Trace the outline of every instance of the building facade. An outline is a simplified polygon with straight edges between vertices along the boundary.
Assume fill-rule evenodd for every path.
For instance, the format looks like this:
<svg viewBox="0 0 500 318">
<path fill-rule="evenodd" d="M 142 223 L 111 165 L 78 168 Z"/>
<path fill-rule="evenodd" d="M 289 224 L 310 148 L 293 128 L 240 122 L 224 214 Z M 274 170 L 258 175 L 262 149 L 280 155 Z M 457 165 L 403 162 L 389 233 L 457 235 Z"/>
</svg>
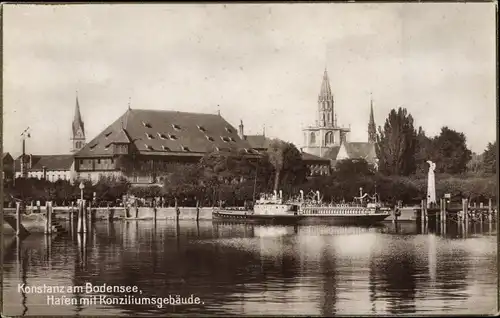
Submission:
<svg viewBox="0 0 500 318">
<path fill-rule="evenodd" d="M 376 138 L 376 129 L 373 112 L 373 101 L 370 105 L 370 116 L 368 126 L 368 142 L 350 142 L 349 138 L 350 128 L 342 127 L 337 124 L 337 117 L 335 111 L 335 107 L 334 96 L 332 92 L 327 71 L 325 69 L 318 99 L 317 119 L 315 125 L 303 128 L 304 142 L 303 152 L 322 158 L 330 160 L 333 167 L 337 161 L 347 159 L 363 159 L 376 166 L 378 162 L 375 150 Z"/>
<path fill-rule="evenodd" d="M 129 107 L 127 111 L 75 154 L 75 167 L 77 178 L 87 179 L 97 182 L 101 176 L 124 176 L 133 184 L 137 185 L 146 184 L 162 184 L 164 175 L 170 171 L 175 166 L 181 164 L 197 163 L 206 153 L 216 151 L 230 151 L 244 149 L 251 153 L 250 144 L 238 136 L 238 131 L 219 115 L 172 111 L 133 109 Z"/>
<path fill-rule="evenodd" d="M 5 185 L 11 185 L 13 181 L 14 177 L 14 160 L 12 156 L 8 152 L 2 154 L 2 163 L 3 165 L 2 170 L 3 180 Z"/>
<path fill-rule="evenodd" d="M 309 176 L 328 175 L 331 173 L 331 163 L 329 159 L 322 158 L 305 152 L 301 151 L 302 159 L 308 168 L 309 172 L 308 173 Z M 271 141 L 271 139 L 265 136 L 265 132 L 261 135 L 245 135 L 243 122 L 241 120 L 239 127 L 239 137 L 248 142 L 252 150 L 260 153 L 267 152 Z"/>
<path fill-rule="evenodd" d="M 72 182 L 75 180 L 76 175 L 74 167 L 74 160 L 73 155 L 34 155 L 30 154 L 25 156 L 25 161 L 26 177 L 31 178 L 44 179 L 48 181 L 55 182 L 59 180 L 66 180 Z M 22 155 L 15 160 L 15 178 L 22 178 L 21 167 L 21 161 Z"/>
</svg>

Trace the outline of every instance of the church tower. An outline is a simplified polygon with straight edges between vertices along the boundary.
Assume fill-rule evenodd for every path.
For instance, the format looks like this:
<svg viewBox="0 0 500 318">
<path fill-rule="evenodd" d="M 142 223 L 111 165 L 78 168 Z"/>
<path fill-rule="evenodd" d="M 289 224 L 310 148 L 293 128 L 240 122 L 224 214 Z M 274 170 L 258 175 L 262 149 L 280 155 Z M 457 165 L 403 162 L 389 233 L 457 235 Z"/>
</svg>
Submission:
<svg viewBox="0 0 500 318">
<path fill-rule="evenodd" d="M 330 156 L 330 150 L 340 147 L 341 143 L 347 142 L 347 137 L 350 130 L 349 128 L 338 127 L 337 118 L 335 114 L 335 108 L 334 97 L 331 88 L 327 70 L 325 69 L 322 80 L 320 91 L 318 97 L 317 117 L 315 125 L 303 129 L 304 137 L 304 144 L 303 151 L 320 157 Z"/>
<path fill-rule="evenodd" d="M 80 108 L 78 98 L 78 96 L 76 96 L 76 101 L 75 112 L 73 121 L 72 126 L 72 139 L 71 137 L 72 145 L 72 152 L 76 152 L 83 148 L 85 145 L 85 134 L 84 125 L 83 121 L 81 117 Z"/>
<path fill-rule="evenodd" d="M 373 108 L 373 99 L 371 99 L 370 104 L 370 114 L 368 126 L 368 142 L 374 144 L 376 143 L 376 127 L 374 119 Z"/>
</svg>

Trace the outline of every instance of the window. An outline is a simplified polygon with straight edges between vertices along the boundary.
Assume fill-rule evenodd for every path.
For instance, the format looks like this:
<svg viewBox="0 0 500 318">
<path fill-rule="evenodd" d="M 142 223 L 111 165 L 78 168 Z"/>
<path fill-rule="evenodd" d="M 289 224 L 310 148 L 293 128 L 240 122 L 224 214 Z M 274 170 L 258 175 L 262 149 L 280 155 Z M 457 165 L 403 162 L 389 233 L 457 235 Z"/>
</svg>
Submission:
<svg viewBox="0 0 500 318">
<path fill-rule="evenodd" d="M 163 145 L 162 148 L 164 151 L 170 151 L 170 148 Z"/>
<path fill-rule="evenodd" d="M 105 134 L 105 137 L 108 138 L 110 134 L 111 136 L 112 132 L 109 132 Z"/>
<path fill-rule="evenodd" d="M 104 150 L 108 150 L 108 149 L 111 144 L 109 144 L 105 146 L 104 149 Z"/>
<path fill-rule="evenodd" d="M 235 142 L 237 141 L 232 137 L 229 137 L 230 141 Z"/>
<path fill-rule="evenodd" d="M 94 148 L 99 144 L 95 144 L 93 145 L 92 145 L 89 147 L 91 151 L 95 149 Z"/>
<path fill-rule="evenodd" d="M 225 142 L 230 142 L 230 139 L 228 137 L 222 136 L 221 135 L 221 140 L 223 140 Z"/>
<path fill-rule="evenodd" d="M 326 133 L 325 138 L 325 145 L 331 144 L 334 143 L 334 137 L 333 132 L 330 131 Z"/>
<path fill-rule="evenodd" d="M 81 166 L 82 165 L 84 164 L 84 160 L 82 158 L 80 161 Z"/>
<path fill-rule="evenodd" d="M 169 135 L 169 139 L 173 140 L 177 140 L 177 139 L 176 135 L 170 134 Z"/>
<path fill-rule="evenodd" d="M 164 139 L 168 139 L 168 138 L 165 134 L 159 133 L 158 134 L 159 138 Z"/>
<path fill-rule="evenodd" d="M 310 144 L 313 145 L 316 143 L 316 137 L 314 132 L 311 132 L 310 135 Z"/>
<path fill-rule="evenodd" d="M 216 152 L 217 151 L 220 151 L 220 148 L 219 147 L 215 147 Z"/>
<path fill-rule="evenodd" d="M 101 159 L 97 159 L 97 164 L 100 164 L 101 163 Z"/>
<path fill-rule="evenodd" d="M 181 146 L 182 150 L 188 152 L 191 150 L 189 148 L 185 146 Z"/>
<path fill-rule="evenodd" d="M 154 150 L 154 149 L 151 145 L 145 144 L 146 149 L 149 150 Z"/>
<path fill-rule="evenodd" d="M 231 129 L 228 127 L 226 127 L 225 130 L 229 133 L 233 133 L 232 129 Z"/>
<path fill-rule="evenodd" d="M 151 124 L 146 122 L 142 122 L 144 126 L 144 127 L 148 128 L 152 128 Z"/>
<path fill-rule="evenodd" d="M 202 132 L 206 132 L 206 129 L 202 126 L 198 126 L 200 125 L 197 126 L 200 131 Z"/>
<path fill-rule="evenodd" d="M 172 126 L 175 130 L 179 130 L 182 128 L 180 126 L 176 124 L 172 124 Z"/>
<path fill-rule="evenodd" d="M 147 138 L 149 139 L 153 139 L 154 138 L 152 134 L 148 133 L 146 133 Z"/>
<path fill-rule="evenodd" d="M 114 158 L 111 158 L 110 161 L 111 164 L 115 163 L 114 162 Z"/>
<path fill-rule="evenodd" d="M 212 137 L 208 136 L 206 136 L 206 139 L 210 141 L 214 141 L 214 139 Z"/>
</svg>

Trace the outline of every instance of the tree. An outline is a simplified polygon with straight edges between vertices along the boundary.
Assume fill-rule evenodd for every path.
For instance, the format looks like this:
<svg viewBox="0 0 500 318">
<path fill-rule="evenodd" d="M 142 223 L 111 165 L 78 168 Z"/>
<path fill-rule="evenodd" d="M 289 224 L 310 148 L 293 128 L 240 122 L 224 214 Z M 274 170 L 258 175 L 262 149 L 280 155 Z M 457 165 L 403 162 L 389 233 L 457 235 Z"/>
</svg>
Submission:
<svg viewBox="0 0 500 318">
<path fill-rule="evenodd" d="M 355 177 L 368 176 L 374 175 L 374 171 L 372 166 L 364 159 L 345 159 L 338 162 L 335 167 L 334 176 L 338 179 L 343 180 Z"/>
<path fill-rule="evenodd" d="M 495 143 L 488 143 L 486 150 L 483 153 L 483 163 L 485 172 L 490 173 L 496 173 L 497 158 L 497 154 L 498 150 L 497 141 L 493 142 Z"/>
<path fill-rule="evenodd" d="M 457 174 L 465 172 L 467 168 L 467 163 L 471 160 L 472 152 L 467 148 L 466 139 L 463 133 L 460 133 L 447 127 L 442 127 L 440 135 L 433 139 L 433 160 L 436 164 L 436 171 L 443 173 Z"/>
<path fill-rule="evenodd" d="M 392 109 L 387 118 L 383 130 L 380 126 L 377 138 L 376 150 L 379 161 L 379 168 L 382 173 L 389 175 L 409 175 L 415 171 L 416 136 L 416 132 L 413 125 L 413 117 L 408 113 L 406 109 L 400 107 L 397 111 Z"/>
<path fill-rule="evenodd" d="M 269 144 L 268 153 L 270 163 L 273 165 L 275 174 L 274 183 L 274 190 L 278 191 L 281 183 L 290 187 L 299 184 L 305 181 L 307 172 L 307 168 L 303 160 L 300 152 L 292 143 L 288 143 L 274 138 Z"/>
<path fill-rule="evenodd" d="M 122 198 L 122 196 L 126 194 L 130 187 L 130 182 L 126 178 L 122 177 L 106 176 L 102 176 L 94 186 L 94 190 L 96 193 L 97 199 L 101 201 L 115 201 Z"/>
<path fill-rule="evenodd" d="M 419 127 L 416 139 L 417 139 L 416 146 L 415 162 L 416 166 L 416 172 L 422 174 L 427 173 L 429 168 L 427 161 L 432 159 L 434 155 L 433 154 L 433 139 L 426 136 L 425 131 L 420 127 Z"/>
</svg>

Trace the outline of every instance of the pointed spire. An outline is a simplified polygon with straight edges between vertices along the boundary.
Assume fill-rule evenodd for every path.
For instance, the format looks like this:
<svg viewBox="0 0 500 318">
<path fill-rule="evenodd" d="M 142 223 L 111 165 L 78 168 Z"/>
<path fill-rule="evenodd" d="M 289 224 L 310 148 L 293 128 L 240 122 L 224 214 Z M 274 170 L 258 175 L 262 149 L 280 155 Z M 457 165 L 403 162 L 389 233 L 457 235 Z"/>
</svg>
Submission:
<svg viewBox="0 0 500 318">
<path fill-rule="evenodd" d="M 263 135 L 265 138 L 265 124 L 263 124 Z"/>
<path fill-rule="evenodd" d="M 128 104 L 128 110 L 131 110 L 131 98 L 129 95 Z"/>
<path fill-rule="evenodd" d="M 328 100 L 332 98 L 332 93 L 331 89 L 330 84 L 328 73 L 326 68 L 325 67 L 323 78 L 320 92 L 319 97 L 320 100 Z"/>
<path fill-rule="evenodd" d="M 371 92 L 370 94 L 370 113 L 368 127 L 368 141 L 371 143 L 375 143 L 376 141 L 376 127 L 374 119 L 373 106 L 373 100 Z"/>
<path fill-rule="evenodd" d="M 72 125 L 73 135 L 77 135 L 76 134 L 79 128 L 81 128 L 83 135 L 85 135 L 84 126 L 84 125 L 83 121 L 81 117 L 79 101 L 78 97 L 78 93 L 76 90 L 76 101 L 74 119 Z"/>
</svg>

